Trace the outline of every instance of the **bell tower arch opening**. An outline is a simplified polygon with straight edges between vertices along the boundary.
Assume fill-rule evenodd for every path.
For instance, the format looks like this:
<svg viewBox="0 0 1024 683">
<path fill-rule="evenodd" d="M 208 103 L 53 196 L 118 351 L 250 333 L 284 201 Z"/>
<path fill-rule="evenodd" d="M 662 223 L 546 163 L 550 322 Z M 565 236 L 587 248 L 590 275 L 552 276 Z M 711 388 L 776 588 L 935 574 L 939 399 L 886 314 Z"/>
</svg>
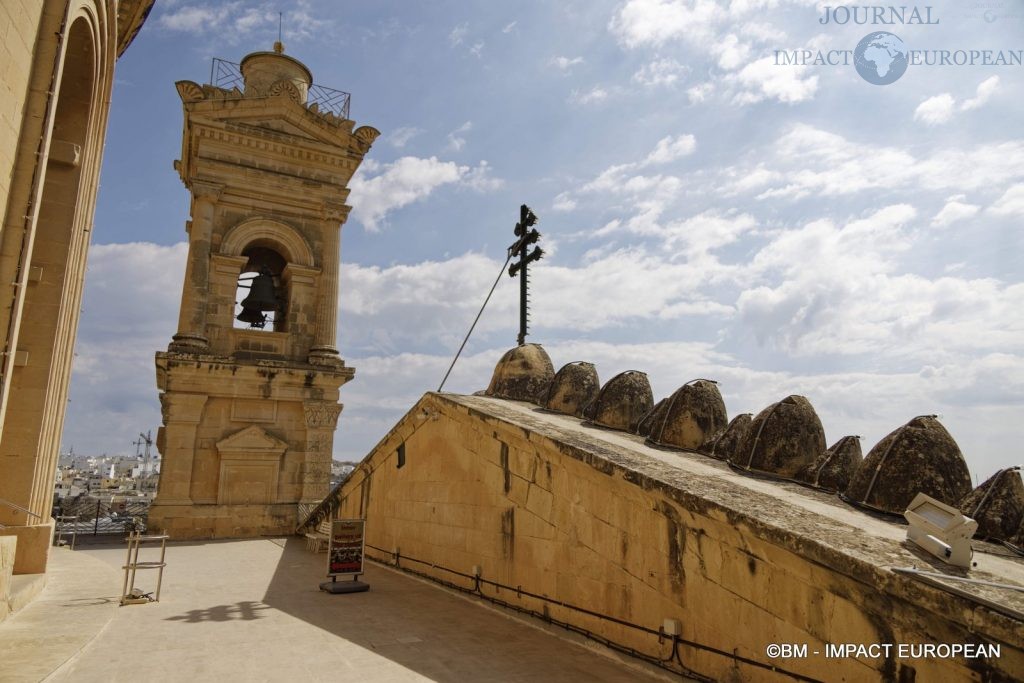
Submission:
<svg viewBox="0 0 1024 683">
<path fill-rule="evenodd" d="M 273 247 L 252 244 L 241 253 L 248 258 L 238 279 L 234 324 L 234 329 L 255 329 L 282 332 L 286 331 L 287 314 L 286 310 L 288 299 L 286 288 L 282 278 L 287 262 Z"/>
</svg>

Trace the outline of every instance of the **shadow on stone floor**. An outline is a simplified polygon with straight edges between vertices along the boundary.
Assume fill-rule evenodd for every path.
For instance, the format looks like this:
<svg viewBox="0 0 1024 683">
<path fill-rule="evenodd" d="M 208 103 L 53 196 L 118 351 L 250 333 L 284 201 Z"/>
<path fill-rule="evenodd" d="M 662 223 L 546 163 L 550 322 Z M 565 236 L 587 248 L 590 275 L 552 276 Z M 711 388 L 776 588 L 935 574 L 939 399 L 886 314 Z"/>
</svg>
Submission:
<svg viewBox="0 0 1024 683">
<path fill-rule="evenodd" d="M 263 600 L 265 604 L 302 620 L 439 683 L 463 683 L 471 681 L 573 681 L 606 682 L 658 680 L 586 648 L 563 640 L 435 586 L 369 562 L 361 579 L 370 585 L 369 592 L 331 595 L 319 590 L 319 583 L 326 580 L 326 555 L 309 553 L 302 538 L 290 538 L 285 542 L 281 558 Z"/>
<path fill-rule="evenodd" d="M 221 622 L 238 619 L 245 620 L 252 620 L 259 619 L 258 611 L 269 609 L 267 605 L 252 601 L 242 601 L 232 605 L 217 605 L 209 608 L 190 610 L 184 614 L 166 618 L 165 621 L 181 621 L 187 623 L 197 623 L 207 621 Z"/>
</svg>

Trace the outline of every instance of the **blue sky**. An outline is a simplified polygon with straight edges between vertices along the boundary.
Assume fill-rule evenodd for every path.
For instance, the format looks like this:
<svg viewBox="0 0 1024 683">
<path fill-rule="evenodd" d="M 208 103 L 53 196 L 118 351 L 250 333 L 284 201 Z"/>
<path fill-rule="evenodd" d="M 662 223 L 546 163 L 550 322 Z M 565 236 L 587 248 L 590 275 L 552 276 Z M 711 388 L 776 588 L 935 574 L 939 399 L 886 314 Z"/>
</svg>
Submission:
<svg viewBox="0 0 1024 683">
<path fill-rule="evenodd" d="M 136 433 L 160 425 L 152 357 L 174 334 L 184 263 L 188 197 L 171 164 L 180 155 L 181 111 L 175 80 L 208 81 L 213 56 L 238 62 L 246 53 L 271 48 L 282 7 L 286 52 L 308 64 L 317 83 L 352 92 L 352 119 L 383 131 L 351 185 L 352 216 L 343 231 L 338 345 L 358 375 L 342 390 L 343 412 L 335 442 L 336 459 L 361 459 L 423 392 L 436 387 L 505 258 L 520 202 L 534 207 L 547 256 L 532 272 L 531 341 L 544 343 L 557 367 L 572 360 L 594 361 L 603 380 L 626 368 L 647 371 L 658 398 L 697 376 L 718 379 L 730 414 L 758 411 L 793 392 L 807 396 L 819 412 L 830 444 L 846 434 L 862 434 L 864 451 L 915 415 L 938 413 L 981 479 L 1019 460 L 1019 416 L 1024 405 L 1024 243 L 1024 66 L 914 66 L 888 87 L 868 84 L 852 67 L 775 66 L 775 49 L 851 49 L 872 30 L 892 30 L 912 49 L 1024 50 L 1024 2 L 932 2 L 939 25 L 820 25 L 821 5 L 797 0 L 554 2 L 160 2 L 118 65 L 64 444 L 80 452 L 127 452 Z M 445 389 L 467 393 L 485 387 L 496 360 L 516 341 L 518 282 L 504 278 Z"/>
</svg>

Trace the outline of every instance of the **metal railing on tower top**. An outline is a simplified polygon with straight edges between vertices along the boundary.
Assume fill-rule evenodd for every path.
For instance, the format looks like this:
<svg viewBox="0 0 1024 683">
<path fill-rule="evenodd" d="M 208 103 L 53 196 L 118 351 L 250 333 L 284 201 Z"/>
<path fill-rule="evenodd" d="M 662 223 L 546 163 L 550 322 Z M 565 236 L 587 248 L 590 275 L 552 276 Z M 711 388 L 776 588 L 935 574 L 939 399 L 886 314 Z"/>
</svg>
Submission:
<svg viewBox="0 0 1024 683">
<path fill-rule="evenodd" d="M 348 119 L 350 112 L 351 94 L 343 91 L 312 83 L 309 87 L 306 106 L 316 105 L 319 112 L 327 112 L 344 119 Z M 244 81 L 239 64 L 218 58 L 213 57 L 209 84 L 219 88 L 227 89 L 237 88 L 244 91 Z"/>
</svg>

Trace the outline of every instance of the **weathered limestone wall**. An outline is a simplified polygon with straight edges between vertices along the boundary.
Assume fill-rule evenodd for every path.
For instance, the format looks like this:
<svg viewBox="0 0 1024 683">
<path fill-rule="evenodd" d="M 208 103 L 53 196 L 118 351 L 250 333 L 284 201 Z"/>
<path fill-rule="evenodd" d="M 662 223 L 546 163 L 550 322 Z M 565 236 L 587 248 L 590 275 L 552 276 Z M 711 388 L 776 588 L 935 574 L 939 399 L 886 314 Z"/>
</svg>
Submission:
<svg viewBox="0 0 1024 683">
<path fill-rule="evenodd" d="M 317 503 L 328 491 L 334 430 L 340 413 L 339 386 L 352 373 L 333 369 L 266 361 L 254 364 L 162 352 L 157 358 L 157 379 L 161 394 L 164 426 L 158 432 L 157 445 L 164 458 L 158 494 L 149 514 L 149 527 L 167 532 L 173 539 L 253 536 L 288 533 L 294 529 L 303 506 Z"/>
<path fill-rule="evenodd" d="M 0 506 L 0 522 L 19 537 L 15 573 L 42 572 L 45 568 L 52 522 L 48 521 L 75 339 L 117 47 L 115 4 L 90 0 L 52 1 L 4 3 L 0 24 L 6 21 L 4 48 L 11 54 L 0 75 L 11 97 L 0 98 L 0 145 L 6 152 L 0 159 L 5 185 L 4 223 L 0 236 L 0 345 L 3 349 L 0 394 L 0 497 L 12 503 Z"/>
<path fill-rule="evenodd" d="M 43 4 L 37 0 L 10 0 L 0 4 L 0 35 L 5 37 L 0 43 L 0 97 L 0 206 L 5 206 L 10 191 L 11 177 L 20 135 L 33 59 L 33 51 L 38 33 Z"/>
<path fill-rule="evenodd" d="M 376 447 L 340 489 L 337 517 L 366 517 L 369 555 L 390 562 L 397 548 L 401 565 L 470 587 L 471 582 L 429 564 L 468 573 L 478 565 L 484 578 L 656 630 L 666 617 L 681 620 L 683 638 L 819 680 L 1021 680 L 1024 670 L 1020 623 L 948 593 L 931 589 L 884 568 L 911 564 L 914 557 L 895 540 L 857 534 L 859 529 L 772 494 L 772 484 L 757 481 L 748 488 L 730 483 L 730 474 L 703 477 L 613 445 L 641 443 L 634 438 L 579 426 L 579 420 L 563 416 L 534 420 L 532 408 L 493 399 L 427 394 Z M 825 658 L 825 643 L 998 643 L 1003 647 L 1000 660 Z M 579 627 L 644 653 L 666 657 L 671 647 L 654 636 L 558 605 L 484 586 L 485 593 Z M 787 676 L 685 645 L 679 651 L 687 667 L 718 680 L 790 680 Z M 805 644 L 821 656 L 768 660 L 765 648 L 771 643 Z M 398 466 L 398 447 L 404 444 L 404 465 Z"/>
<path fill-rule="evenodd" d="M 16 552 L 17 538 L 13 536 L 0 536 L 0 621 L 6 618 L 10 611 L 9 600 L 11 595 L 13 570 Z"/>
</svg>

